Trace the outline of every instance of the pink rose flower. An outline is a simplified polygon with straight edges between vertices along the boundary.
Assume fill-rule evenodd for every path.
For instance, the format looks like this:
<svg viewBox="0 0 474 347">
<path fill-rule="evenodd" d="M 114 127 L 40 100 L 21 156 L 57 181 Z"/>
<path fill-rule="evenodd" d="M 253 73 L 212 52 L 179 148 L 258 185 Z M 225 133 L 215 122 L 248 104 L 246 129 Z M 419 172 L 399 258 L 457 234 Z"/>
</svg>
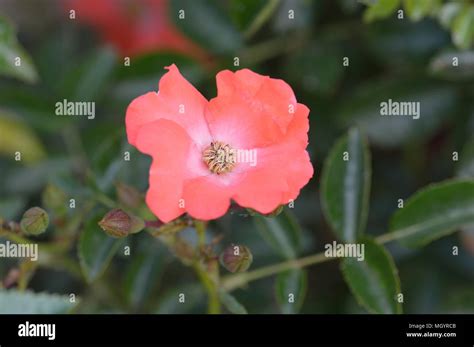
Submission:
<svg viewBox="0 0 474 347">
<path fill-rule="evenodd" d="M 306 185 L 314 173 L 307 150 L 309 122 L 308 118 L 309 110 L 305 105 L 298 103 L 290 86 L 282 80 L 269 78 L 245 69 L 236 72 L 222 71 L 216 75 L 218 96 L 208 101 L 182 76 L 175 65 L 171 65 L 168 72 L 161 78 L 158 92 L 150 92 L 134 99 L 128 107 L 126 115 L 126 126 L 128 141 L 142 152 L 152 156 L 153 160 L 150 170 L 149 187 L 146 197 L 147 204 L 153 213 L 163 222 L 168 222 L 186 213 L 197 219 L 208 220 L 219 218 L 225 214 L 232 200 L 241 206 L 253 209 L 264 214 L 271 212 L 281 205 L 296 199 L 301 188 Z"/>
</svg>

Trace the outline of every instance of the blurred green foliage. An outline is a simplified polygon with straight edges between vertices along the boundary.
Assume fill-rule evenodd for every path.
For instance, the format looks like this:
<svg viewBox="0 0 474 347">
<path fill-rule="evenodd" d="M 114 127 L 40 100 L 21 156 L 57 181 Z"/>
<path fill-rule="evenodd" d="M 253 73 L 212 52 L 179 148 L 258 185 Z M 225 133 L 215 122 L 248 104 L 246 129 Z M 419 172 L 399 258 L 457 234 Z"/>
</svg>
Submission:
<svg viewBox="0 0 474 347">
<path fill-rule="evenodd" d="M 398 19 L 404 19 L 405 11 L 408 17 L 415 22 L 427 17 L 437 18 L 444 27 L 450 30 L 454 44 L 459 48 L 463 49 L 467 49 L 471 47 L 474 41 L 474 4 L 467 1 L 417 0 L 379 0 L 377 1 L 365 1 L 369 6 L 364 15 L 364 19 L 368 22 L 378 19 L 382 19 L 392 15 L 397 11 L 396 15 Z"/>
<path fill-rule="evenodd" d="M 29 56 L 18 43 L 11 23 L 9 23 L 7 19 L 0 17 L 0 74 L 15 77 L 26 82 L 31 83 L 37 81 L 37 74 Z"/>
</svg>

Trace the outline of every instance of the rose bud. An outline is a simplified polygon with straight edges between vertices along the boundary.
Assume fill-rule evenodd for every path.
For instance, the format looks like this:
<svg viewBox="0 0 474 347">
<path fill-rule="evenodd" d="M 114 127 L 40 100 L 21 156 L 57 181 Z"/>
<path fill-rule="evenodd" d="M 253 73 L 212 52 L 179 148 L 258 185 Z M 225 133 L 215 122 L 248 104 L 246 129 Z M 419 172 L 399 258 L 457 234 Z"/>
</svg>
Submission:
<svg viewBox="0 0 474 347">
<path fill-rule="evenodd" d="M 49 224 L 49 218 L 48 213 L 44 210 L 38 207 L 34 207 L 29 209 L 24 213 L 22 218 L 20 224 L 21 229 L 24 233 L 32 235 L 38 235 L 46 231 Z"/>
<path fill-rule="evenodd" d="M 238 272 L 243 272 L 247 270 L 250 266 L 253 260 L 252 254 L 248 247 L 241 245 L 231 245 L 222 252 L 220 256 L 220 261 L 222 265 L 229 271 L 233 273 Z"/>
<path fill-rule="evenodd" d="M 130 234 L 136 233 L 142 230 L 146 226 L 143 220 L 121 209 L 114 209 L 109 211 L 98 224 L 107 234 L 113 237 L 119 238 L 128 236 Z"/>
</svg>

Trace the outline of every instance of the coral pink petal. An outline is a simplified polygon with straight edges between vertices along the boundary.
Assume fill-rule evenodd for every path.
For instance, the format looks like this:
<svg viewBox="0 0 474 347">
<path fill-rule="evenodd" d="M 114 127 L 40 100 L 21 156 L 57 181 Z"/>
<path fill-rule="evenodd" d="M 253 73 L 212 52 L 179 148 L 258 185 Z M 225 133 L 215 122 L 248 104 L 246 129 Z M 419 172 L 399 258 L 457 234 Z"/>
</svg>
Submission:
<svg viewBox="0 0 474 347">
<path fill-rule="evenodd" d="M 295 112 L 297 104 L 295 96 L 292 89 L 287 83 L 280 79 L 274 79 L 267 76 L 262 76 L 247 69 L 243 69 L 233 73 L 228 70 L 218 73 L 216 77 L 218 93 L 218 97 L 238 97 L 254 109 L 265 114 L 274 122 L 278 125 L 284 134 L 288 125 L 291 121 Z"/>
<path fill-rule="evenodd" d="M 295 200 L 299 194 L 300 190 L 305 186 L 313 175 L 314 171 L 308 152 L 304 151 L 301 151 L 294 155 L 292 161 L 290 161 L 286 167 L 287 169 L 287 177 L 288 191 L 284 195 L 283 199 L 284 203 L 288 203 L 292 200 Z"/>
<path fill-rule="evenodd" d="M 213 140 L 222 141 L 230 145 L 235 149 L 249 149 L 267 146 L 279 140 L 283 135 L 282 131 L 269 115 L 260 112 L 260 110 L 242 101 L 235 97 L 217 97 L 210 101 L 205 114 Z"/>
<path fill-rule="evenodd" d="M 193 217 L 202 220 L 209 220 L 218 218 L 224 215 L 227 211 L 230 205 L 231 188 L 220 185 L 215 181 L 213 175 L 209 175 L 196 178 L 185 182 L 184 186 L 183 195 L 187 212 Z"/>
<path fill-rule="evenodd" d="M 302 104 L 298 103 L 295 112 L 294 116 L 292 120 L 288 126 L 287 132 L 285 135 L 285 142 L 297 142 L 303 149 L 307 147 L 308 143 L 309 119 L 308 120 L 309 111 L 308 107 Z"/>
<path fill-rule="evenodd" d="M 285 177 L 276 174 L 272 168 L 268 168 L 264 168 L 256 169 L 249 171 L 244 174 L 242 179 L 235 188 L 235 193 L 232 198 L 241 206 L 251 208 L 261 213 L 267 214 L 271 212 L 283 203 L 283 195 L 288 189 Z"/>
<path fill-rule="evenodd" d="M 150 92 L 134 99 L 127 109 L 126 118 L 126 124 L 128 140 L 132 145 L 136 144 L 138 134 L 141 128 L 146 126 L 150 123 L 159 119 L 167 119 L 172 120 L 183 127 L 197 144 L 204 145 L 210 143 L 210 136 L 204 116 L 204 111 L 207 101 L 180 73 L 177 67 L 174 64 L 168 67 L 169 72 L 165 73 L 161 79 L 159 85 L 159 93 Z"/>
<path fill-rule="evenodd" d="M 236 72 L 233 72 L 229 70 L 224 70 L 220 72 L 216 75 L 216 82 L 217 86 L 218 96 L 232 96 L 238 92 L 244 93 L 244 95 L 251 96 L 255 95 L 261 87 L 264 80 L 269 77 L 265 76 L 255 73 L 248 69 L 244 69 Z"/>
<path fill-rule="evenodd" d="M 166 119 L 161 119 L 147 125 L 140 130 L 136 138 L 136 145 L 139 150 L 152 156 L 153 162 L 150 170 L 149 183 L 149 189 L 147 193 L 146 200 L 147 204 L 155 215 L 163 222 L 167 222 L 177 217 L 185 212 L 180 201 L 182 194 L 183 183 L 189 173 L 186 164 L 190 154 L 193 144 L 190 138 L 184 129 L 174 122 Z"/>
<path fill-rule="evenodd" d="M 238 204 L 243 206 L 252 208 L 261 213 L 270 213 L 280 205 L 288 203 L 290 199 L 295 199 L 298 195 L 301 188 L 308 183 L 313 174 L 313 170 L 308 153 L 296 143 L 291 143 L 287 144 L 281 144 L 257 150 L 257 164 L 255 168 L 248 168 L 245 172 L 241 174 L 242 179 L 238 183 L 235 188 L 236 193 L 233 197 Z"/>
<path fill-rule="evenodd" d="M 154 183 L 147 192 L 146 197 L 146 204 L 157 218 L 164 223 L 167 223 L 177 218 L 187 211 L 179 205 L 180 193 L 173 186 L 175 182 L 171 176 L 167 175 L 161 175 L 157 174 L 153 179 Z"/>
</svg>

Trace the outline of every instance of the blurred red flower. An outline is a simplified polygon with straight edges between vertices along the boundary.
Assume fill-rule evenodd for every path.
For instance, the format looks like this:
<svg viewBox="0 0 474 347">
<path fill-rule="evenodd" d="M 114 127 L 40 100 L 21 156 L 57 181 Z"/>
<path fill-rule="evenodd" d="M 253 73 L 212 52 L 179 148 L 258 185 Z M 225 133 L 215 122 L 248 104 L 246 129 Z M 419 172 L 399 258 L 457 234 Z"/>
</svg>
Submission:
<svg viewBox="0 0 474 347">
<path fill-rule="evenodd" d="M 123 56 L 133 56 L 160 50 L 179 52 L 200 59 L 205 59 L 205 52 L 180 32 L 174 25 L 169 17 L 168 8 L 168 0 L 67 0 L 67 10 L 75 10 L 77 20 L 89 25 L 97 30 L 105 41 L 115 46 Z"/>
<path fill-rule="evenodd" d="M 314 171 L 307 152 L 309 121 L 309 110 L 305 105 L 298 103 L 290 86 L 281 80 L 263 76 L 246 69 L 233 72 L 228 70 L 222 71 L 216 75 L 218 96 L 208 101 L 180 74 L 176 66 L 172 65 L 161 79 L 158 92 L 150 92 L 134 99 L 127 109 L 126 122 L 128 141 L 142 152 L 153 156 L 153 162 L 151 166 L 146 201 L 152 212 L 163 222 L 167 222 L 186 212 L 194 218 L 205 220 L 220 218 L 229 208 L 231 199 L 240 205 L 266 214 L 296 198 L 312 176 Z"/>
</svg>

